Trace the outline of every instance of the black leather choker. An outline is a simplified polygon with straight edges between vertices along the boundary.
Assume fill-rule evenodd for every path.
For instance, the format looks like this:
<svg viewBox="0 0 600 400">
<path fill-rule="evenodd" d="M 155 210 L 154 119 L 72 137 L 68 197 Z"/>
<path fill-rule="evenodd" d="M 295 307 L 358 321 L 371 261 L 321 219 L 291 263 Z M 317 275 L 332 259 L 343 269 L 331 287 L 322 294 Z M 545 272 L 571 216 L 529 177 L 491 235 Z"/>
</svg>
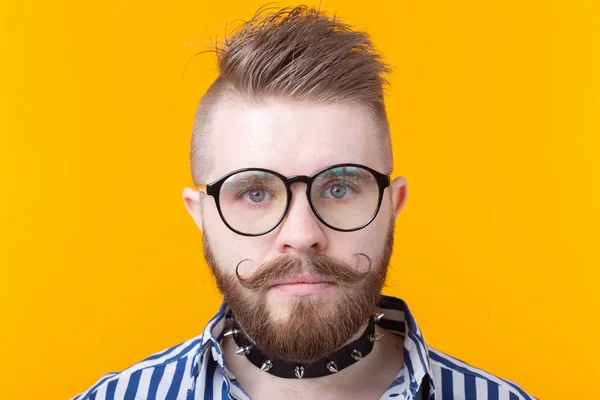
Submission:
<svg viewBox="0 0 600 400">
<path fill-rule="evenodd" d="M 326 376 L 340 371 L 357 362 L 368 355 L 372 350 L 374 342 L 379 340 L 384 334 L 375 333 L 375 323 L 381 319 L 384 314 L 376 314 L 371 318 L 365 331 L 361 337 L 355 341 L 346 345 L 329 355 L 309 364 L 290 364 L 278 359 L 270 358 L 266 355 L 250 340 L 234 317 L 232 329 L 224 334 L 225 337 L 233 337 L 238 347 L 236 354 L 245 355 L 248 360 L 263 371 L 282 378 L 312 378 Z"/>
</svg>

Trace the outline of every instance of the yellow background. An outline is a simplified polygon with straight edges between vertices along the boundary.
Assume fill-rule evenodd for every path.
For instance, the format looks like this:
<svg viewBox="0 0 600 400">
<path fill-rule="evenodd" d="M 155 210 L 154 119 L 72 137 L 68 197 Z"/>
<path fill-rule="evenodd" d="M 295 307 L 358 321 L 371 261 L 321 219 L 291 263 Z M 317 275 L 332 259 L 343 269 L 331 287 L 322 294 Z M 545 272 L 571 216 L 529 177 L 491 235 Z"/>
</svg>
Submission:
<svg viewBox="0 0 600 400">
<path fill-rule="evenodd" d="M 544 399 L 600 399 L 598 324 L 600 165 L 600 10 L 597 1 L 487 0 L 381 1 L 369 2 L 324 0 L 321 7 L 368 31 L 395 71 L 387 100 L 393 134 L 396 167 L 393 176 L 404 175 L 408 179 L 409 199 L 398 221 L 388 293 L 407 300 L 430 345 L 523 386 L 530 393 Z M 2 305 L 0 399 L 66 399 L 88 387 L 105 372 L 120 370 L 155 352 L 199 334 L 221 301 L 202 258 L 200 235 L 180 200 L 182 188 L 191 184 L 188 155 L 192 120 L 197 101 L 217 73 L 213 55 L 195 57 L 184 72 L 185 63 L 236 18 L 248 19 L 261 3 L 257 1 L 208 2 L 203 0 L 90 2 L 69 0 L 37 1 L 4 0 L 0 9 L 0 266 L 0 300 Z"/>
</svg>

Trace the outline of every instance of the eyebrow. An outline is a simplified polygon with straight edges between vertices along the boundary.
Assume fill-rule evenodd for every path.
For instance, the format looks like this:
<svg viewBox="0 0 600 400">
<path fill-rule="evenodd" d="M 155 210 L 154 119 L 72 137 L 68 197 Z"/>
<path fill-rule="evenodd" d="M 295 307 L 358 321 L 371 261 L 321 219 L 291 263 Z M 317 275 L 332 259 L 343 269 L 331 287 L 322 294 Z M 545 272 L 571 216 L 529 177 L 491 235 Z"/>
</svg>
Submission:
<svg viewBox="0 0 600 400">
<path fill-rule="evenodd" d="M 350 175 L 354 177 L 358 177 L 363 178 L 373 176 L 369 173 L 365 173 L 361 168 L 352 166 L 350 167 L 337 167 L 326 171 L 330 172 L 334 174 L 340 178 Z"/>
<path fill-rule="evenodd" d="M 260 182 L 262 184 L 268 183 L 268 178 L 272 178 L 277 181 L 280 178 L 271 173 L 282 175 L 289 179 L 289 177 L 271 169 L 259 167 L 256 169 L 250 169 L 231 176 L 224 182 L 224 186 L 239 184 L 241 182 L 250 183 L 248 184 Z M 370 173 L 366 173 L 360 167 L 352 166 L 339 166 L 335 167 L 331 166 L 318 170 L 325 176 L 335 175 L 339 179 L 343 179 L 344 177 L 365 178 L 370 178 L 374 177 Z M 289 176 L 298 176 L 296 173 Z M 314 176 L 316 172 L 310 175 L 310 176 Z"/>
<path fill-rule="evenodd" d="M 257 183 L 263 184 L 268 183 L 271 179 L 268 178 L 276 178 L 273 175 L 265 171 L 246 171 L 238 175 L 234 175 L 225 181 L 224 184 L 225 187 L 229 186 L 233 187 L 238 188 L 240 184 L 245 185 L 249 185 Z"/>
</svg>

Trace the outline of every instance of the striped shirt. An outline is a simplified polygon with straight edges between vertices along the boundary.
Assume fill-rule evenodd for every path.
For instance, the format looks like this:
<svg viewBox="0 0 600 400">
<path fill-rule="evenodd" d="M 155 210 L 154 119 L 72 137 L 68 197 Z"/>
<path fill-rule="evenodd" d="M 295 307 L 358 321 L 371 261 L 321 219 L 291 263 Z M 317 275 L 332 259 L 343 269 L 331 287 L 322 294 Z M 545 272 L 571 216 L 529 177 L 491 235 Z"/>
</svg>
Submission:
<svg viewBox="0 0 600 400">
<path fill-rule="evenodd" d="M 224 300 L 217 314 L 209 321 L 202 334 L 152 355 L 119 372 L 112 372 L 103 376 L 87 390 L 71 398 L 71 400 L 176 400 L 227 399 L 248 400 L 249 396 L 228 369 L 222 355 L 221 343 L 224 333 L 231 325 L 231 315 L 229 306 Z M 422 333 L 407 305 L 402 299 L 382 295 L 375 312 L 385 314 L 377 325 L 404 338 L 404 365 L 381 398 L 392 400 L 411 400 L 415 398 L 418 390 L 425 378 L 429 383 L 429 400 L 536 400 L 515 382 L 500 378 L 441 352 L 426 344 Z"/>
</svg>

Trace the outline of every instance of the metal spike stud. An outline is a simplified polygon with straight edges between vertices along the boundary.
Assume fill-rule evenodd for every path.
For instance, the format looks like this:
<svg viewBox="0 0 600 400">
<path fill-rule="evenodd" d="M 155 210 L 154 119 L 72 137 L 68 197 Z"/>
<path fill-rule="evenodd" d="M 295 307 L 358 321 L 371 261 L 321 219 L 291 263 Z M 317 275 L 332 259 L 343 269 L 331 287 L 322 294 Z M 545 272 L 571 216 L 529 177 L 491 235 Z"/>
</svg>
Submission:
<svg viewBox="0 0 600 400">
<path fill-rule="evenodd" d="M 260 369 L 261 371 L 265 371 L 265 372 L 269 370 L 273 367 L 273 363 L 269 360 L 266 360 L 262 365 Z"/>
<path fill-rule="evenodd" d="M 338 370 L 337 366 L 334 361 L 329 361 L 326 366 L 329 371 L 333 373 L 338 372 Z"/>
<path fill-rule="evenodd" d="M 380 340 L 384 335 L 379 333 L 375 333 L 375 334 L 369 336 L 369 340 L 372 342 L 374 342 Z"/>
<path fill-rule="evenodd" d="M 236 350 L 236 354 L 241 355 L 245 355 L 249 353 L 251 348 L 251 346 L 242 346 L 244 347 L 240 347 Z"/>
<path fill-rule="evenodd" d="M 356 361 L 358 361 L 362 359 L 363 357 L 361 352 L 355 349 L 351 354 L 351 357 Z"/>
<path fill-rule="evenodd" d="M 383 313 L 379 313 L 374 315 L 374 320 L 375 322 L 379 322 L 384 315 Z"/>
<path fill-rule="evenodd" d="M 235 336 L 240 332 L 242 332 L 238 329 L 233 329 L 224 333 L 224 337 L 231 337 Z"/>
<path fill-rule="evenodd" d="M 302 366 L 296 366 L 295 371 L 295 376 L 299 379 L 301 379 L 303 377 L 304 373 L 304 367 Z"/>
</svg>

